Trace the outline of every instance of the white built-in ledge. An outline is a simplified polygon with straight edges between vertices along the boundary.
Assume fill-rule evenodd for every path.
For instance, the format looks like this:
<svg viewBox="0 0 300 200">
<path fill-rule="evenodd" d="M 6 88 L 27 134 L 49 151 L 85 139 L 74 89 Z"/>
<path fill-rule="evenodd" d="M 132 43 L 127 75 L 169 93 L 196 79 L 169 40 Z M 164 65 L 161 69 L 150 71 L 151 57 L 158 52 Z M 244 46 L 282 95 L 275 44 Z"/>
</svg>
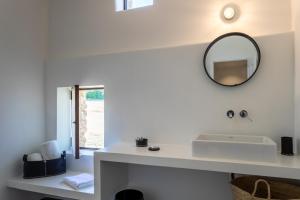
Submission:
<svg viewBox="0 0 300 200">
<path fill-rule="evenodd" d="M 162 149 L 157 152 L 151 152 L 146 148 L 137 148 L 132 144 L 128 144 L 120 143 L 122 144 L 117 144 L 99 151 L 95 152 L 95 173 L 99 170 L 101 161 L 108 161 L 113 162 L 135 164 L 155 166 L 189 169 L 211 171 L 228 173 L 232 173 L 267 176 L 281 178 L 300 179 L 300 156 L 293 156 L 289 157 L 278 154 L 277 161 L 272 163 L 264 162 L 254 162 L 238 160 L 220 159 L 215 159 L 203 157 L 192 157 L 192 150 L 191 146 L 186 145 L 159 145 Z"/>
<path fill-rule="evenodd" d="M 17 177 L 8 181 L 7 185 L 8 187 L 26 191 L 34 192 L 43 194 L 56 196 L 58 197 L 74 199 L 81 200 L 94 200 L 94 186 L 79 190 L 75 190 L 66 185 L 62 183 L 63 178 L 66 176 L 71 176 L 80 174 L 80 172 L 72 172 L 70 171 L 63 175 L 61 175 L 43 178 L 31 179 L 24 179 L 21 177 Z"/>
</svg>

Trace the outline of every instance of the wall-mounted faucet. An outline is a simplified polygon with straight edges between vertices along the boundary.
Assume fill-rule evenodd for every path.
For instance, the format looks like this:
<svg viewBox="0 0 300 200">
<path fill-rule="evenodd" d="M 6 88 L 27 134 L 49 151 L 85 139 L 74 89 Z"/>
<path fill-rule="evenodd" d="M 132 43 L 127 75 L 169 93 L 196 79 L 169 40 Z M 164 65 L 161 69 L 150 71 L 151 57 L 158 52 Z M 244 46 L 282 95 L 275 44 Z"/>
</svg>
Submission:
<svg viewBox="0 0 300 200">
<path fill-rule="evenodd" d="M 246 119 L 246 118 L 250 121 L 252 122 L 253 121 L 249 116 L 249 114 L 247 110 L 241 110 L 239 114 L 241 118 Z M 235 114 L 236 113 L 232 110 L 228 110 L 230 111 L 227 111 L 226 116 L 227 114 L 227 117 L 231 119 L 234 118 Z"/>
</svg>

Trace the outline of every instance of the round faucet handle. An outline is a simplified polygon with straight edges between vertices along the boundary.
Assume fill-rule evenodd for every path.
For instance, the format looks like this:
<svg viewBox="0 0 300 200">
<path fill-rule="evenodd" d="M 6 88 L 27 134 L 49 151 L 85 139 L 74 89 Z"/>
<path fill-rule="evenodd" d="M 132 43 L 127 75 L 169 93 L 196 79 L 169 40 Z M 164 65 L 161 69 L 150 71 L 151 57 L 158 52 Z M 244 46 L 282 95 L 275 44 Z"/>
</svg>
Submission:
<svg viewBox="0 0 300 200">
<path fill-rule="evenodd" d="M 240 117 L 245 118 L 249 117 L 248 116 L 248 112 L 246 110 L 242 110 L 240 113 Z"/>
<path fill-rule="evenodd" d="M 233 110 L 229 110 L 228 112 L 227 110 L 227 117 L 231 119 L 233 118 L 235 114 Z"/>
<path fill-rule="evenodd" d="M 243 109 L 240 113 L 240 117 L 245 119 L 246 117 L 250 122 L 254 122 L 253 121 L 249 116 L 249 115 L 248 111 L 244 110 Z"/>
<path fill-rule="evenodd" d="M 241 118 L 247 118 L 249 115 L 247 110 L 242 110 L 240 113 Z"/>
</svg>

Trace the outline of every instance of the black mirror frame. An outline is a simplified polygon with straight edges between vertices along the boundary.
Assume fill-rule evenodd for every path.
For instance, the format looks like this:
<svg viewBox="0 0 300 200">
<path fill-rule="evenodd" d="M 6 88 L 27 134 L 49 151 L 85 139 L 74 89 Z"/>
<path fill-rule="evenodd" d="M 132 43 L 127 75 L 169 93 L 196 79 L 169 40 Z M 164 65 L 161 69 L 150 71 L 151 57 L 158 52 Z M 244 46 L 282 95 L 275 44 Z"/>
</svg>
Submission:
<svg viewBox="0 0 300 200">
<path fill-rule="evenodd" d="M 225 86 L 228 87 L 234 87 L 239 86 L 249 81 L 256 73 L 259 67 L 261 60 L 261 52 L 259 47 L 255 40 L 250 36 L 244 33 L 238 32 L 232 32 L 220 36 L 210 43 L 205 52 L 203 60 L 204 68 L 207 75 L 211 80 L 219 85 Z M 256 49 L 258 58 L 257 62 L 257 66 L 255 70 L 251 76 L 245 81 L 241 83 L 233 85 L 225 85 L 214 80 L 209 74 L 207 70 L 206 61 L 206 59 L 210 49 L 211 49 L 213 45 L 222 39 L 231 36 L 239 36 L 243 37 L 247 39 L 253 44 Z"/>
</svg>

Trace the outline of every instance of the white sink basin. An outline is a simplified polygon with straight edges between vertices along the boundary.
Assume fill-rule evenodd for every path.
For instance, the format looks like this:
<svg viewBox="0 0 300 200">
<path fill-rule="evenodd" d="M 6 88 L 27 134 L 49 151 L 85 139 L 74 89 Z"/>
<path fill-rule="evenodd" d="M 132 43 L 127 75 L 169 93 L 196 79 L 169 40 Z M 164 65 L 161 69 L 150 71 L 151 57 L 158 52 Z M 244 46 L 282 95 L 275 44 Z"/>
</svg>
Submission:
<svg viewBox="0 0 300 200">
<path fill-rule="evenodd" d="M 201 134 L 197 139 L 192 142 L 192 146 L 193 156 L 197 157 L 216 158 L 236 160 L 256 161 L 267 162 L 272 162 L 276 161 L 277 153 L 277 146 L 275 142 L 271 139 L 267 137 L 263 136 L 249 136 L 231 135 Z"/>
</svg>

